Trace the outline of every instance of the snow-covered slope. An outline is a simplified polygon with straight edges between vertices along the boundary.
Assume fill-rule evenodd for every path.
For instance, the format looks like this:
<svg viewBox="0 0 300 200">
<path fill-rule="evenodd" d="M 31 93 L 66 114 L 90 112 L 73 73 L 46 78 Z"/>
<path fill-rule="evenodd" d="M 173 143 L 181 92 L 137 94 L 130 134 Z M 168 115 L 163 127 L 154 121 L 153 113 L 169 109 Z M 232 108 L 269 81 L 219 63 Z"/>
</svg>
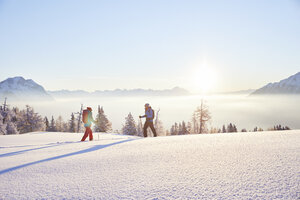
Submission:
<svg viewBox="0 0 300 200">
<path fill-rule="evenodd" d="M 8 97 L 9 98 L 15 100 L 52 100 L 52 98 L 45 90 L 42 86 L 36 83 L 32 80 L 30 79 L 26 80 L 22 77 L 15 77 L 13 78 L 9 78 L 1 82 L 0 83 L 0 96 Z"/>
<path fill-rule="evenodd" d="M 98 135 L 94 133 L 95 141 L 89 142 L 78 142 L 83 134 L 67 133 L 34 133 L 19 135 L 0 136 L 0 199 L 300 199 L 300 131 L 221 134 L 178 136 L 151 138 L 142 138 L 110 134 L 101 134 L 98 141 Z"/>
<path fill-rule="evenodd" d="M 279 81 L 281 82 L 270 83 L 263 87 L 259 89 L 252 93 L 253 94 L 294 94 L 300 94 L 300 72 L 298 72 L 298 73 L 286 79 Z"/>
</svg>

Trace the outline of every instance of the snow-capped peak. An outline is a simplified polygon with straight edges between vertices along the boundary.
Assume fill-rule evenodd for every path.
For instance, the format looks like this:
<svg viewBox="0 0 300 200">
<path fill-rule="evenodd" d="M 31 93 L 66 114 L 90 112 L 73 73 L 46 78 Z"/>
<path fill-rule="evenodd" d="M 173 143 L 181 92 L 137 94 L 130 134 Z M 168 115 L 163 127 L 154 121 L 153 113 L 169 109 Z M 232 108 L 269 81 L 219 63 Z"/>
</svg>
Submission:
<svg viewBox="0 0 300 200">
<path fill-rule="evenodd" d="M 52 99 L 42 86 L 38 84 L 31 79 L 27 79 L 27 80 L 20 76 L 15 77 L 9 78 L 1 82 L 0 83 L 0 92 L 1 96 L 4 96 L 9 97 L 15 99 L 22 99 L 24 98 L 29 99 L 33 97 L 32 96 L 45 98 L 46 97 L 50 99 L 51 98 Z"/>
<path fill-rule="evenodd" d="M 270 83 L 263 87 L 259 89 L 252 93 L 253 94 L 300 94 L 300 72 L 296 73 L 296 74 L 289 77 L 278 82 L 272 83 Z"/>
</svg>

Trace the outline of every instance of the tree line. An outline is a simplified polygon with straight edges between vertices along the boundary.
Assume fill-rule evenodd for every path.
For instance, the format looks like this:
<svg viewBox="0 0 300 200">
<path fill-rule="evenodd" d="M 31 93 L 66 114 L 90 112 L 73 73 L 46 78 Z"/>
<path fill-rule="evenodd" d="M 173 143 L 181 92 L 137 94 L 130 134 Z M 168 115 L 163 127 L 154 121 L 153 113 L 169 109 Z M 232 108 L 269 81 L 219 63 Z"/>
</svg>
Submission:
<svg viewBox="0 0 300 200">
<path fill-rule="evenodd" d="M 66 121 L 60 116 L 56 119 L 52 116 L 50 120 L 46 117 L 43 117 L 39 114 L 35 112 L 33 108 L 28 105 L 26 105 L 25 109 L 19 109 L 18 107 L 14 107 L 10 109 L 6 102 L 6 98 L 3 105 L 0 108 L 0 134 L 4 135 L 13 134 L 21 134 L 31 132 L 41 131 L 56 132 L 73 132 L 71 133 L 79 132 L 83 132 L 83 125 L 81 117 L 82 111 L 83 106 L 81 106 L 81 111 L 72 113 L 71 112 L 70 119 Z M 112 131 L 112 123 L 108 119 L 104 111 L 103 107 L 98 106 L 98 111 L 96 117 L 97 122 L 94 126 L 94 132 L 108 132 Z"/>
<path fill-rule="evenodd" d="M 5 99 L 4 104 L 0 108 L 0 134 L 21 134 L 29 132 L 41 131 L 56 132 L 83 132 L 83 126 L 82 117 L 83 105 L 81 105 L 80 111 L 71 113 L 69 120 L 65 121 L 60 115 L 56 120 L 53 116 L 49 119 L 47 117 L 43 117 L 34 111 L 34 109 L 27 104 L 25 108 L 21 110 L 17 107 L 9 108 Z M 159 117 L 160 110 L 156 111 L 154 125 L 158 136 L 179 135 L 195 134 L 214 133 L 229 133 L 238 132 L 237 126 L 233 123 L 225 124 L 220 128 L 213 127 L 209 127 L 209 124 L 212 118 L 208 105 L 202 99 L 200 105 L 192 114 L 191 121 L 187 122 L 183 121 L 174 123 L 169 130 L 165 130 L 162 122 Z M 141 119 L 136 122 L 130 112 L 125 118 L 125 123 L 119 133 L 126 135 L 130 135 L 143 136 L 143 125 Z M 107 117 L 102 106 L 98 106 L 96 118 L 97 123 L 93 126 L 94 132 L 112 132 L 112 124 Z M 291 130 L 288 126 L 277 125 L 266 130 L 270 131 Z M 264 129 L 255 126 L 254 129 L 248 131 L 258 132 Z M 248 132 L 244 127 L 240 132 Z M 153 133 L 149 130 L 150 136 Z"/>
<path fill-rule="evenodd" d="M 154 126 L 157 132 L 158 136 L 180 135 L 195 134 L 219 133 L 230 133 L 239 132 L 237 127 L 234 123 L 225 124 L 220 128 L 213 127 L 209 127 L 209 124 L 212 118 L 210 111 L 208 106 L 202 98 L 199 108 L 198 106 L 192 114 L 192 120 L 188 122 L 183 121 L 174 123 L 169 130 L 164 130 L 163 124 L 161 120 L 159 119 L 158 112 L 156 114 L 156 118 L 154 122 Z M 128 135 L 143 136 L 143 126 L 141 120 L 136 123 L 131 113 L 129 113 L 125 120 L 125 125 L 123 125 L 122 133 Z M 287 126 L 278 125 L 266 130 L 270 131 L 285 130 L 289 130 L 291 129 Z M 264 131 L 263 129 L 258 127 L 254 127 L 254 129 L 249 131 L 250 132 L 257 132 Z M 248 132 L 245 128 L 244 128 L 239 131 L 242 132 Z M 148 133 L 152 133 L 150 130 Z"/>
</svg>

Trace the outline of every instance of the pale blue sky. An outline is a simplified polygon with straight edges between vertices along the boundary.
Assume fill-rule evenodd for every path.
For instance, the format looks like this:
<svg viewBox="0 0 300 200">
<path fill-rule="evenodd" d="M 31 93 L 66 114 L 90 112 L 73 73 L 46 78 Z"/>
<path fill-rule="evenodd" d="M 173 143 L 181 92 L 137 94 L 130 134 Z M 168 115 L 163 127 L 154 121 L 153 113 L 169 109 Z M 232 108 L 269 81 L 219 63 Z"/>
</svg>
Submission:
<svg viewBox="0 0 300 200">
<path fill-rule="evenodd" d="M 217 79 L 212 89 L 216 91 L 226 91 L 256 88 L 268 83 L 285 78 L 300 71 L 300 0 L 211 0 L 207 1 L 195 0 L 155 0 L 149 1 L 117 0 L 101 1 L 54 0 L 48 1 L 34 0 L 0 0 L 0 80 L 15 76 L 22 76 L 30 78 L 43 85 L 47 90 L 68 89 L 83 89 L 87 91 L 121 88 L 144 88 L 163 89 L 178 86 L 192 90 L 196 90 L 191 80 L 196 70 L 204 65 L 213 70 L 216 75 Z"/>
</svg>

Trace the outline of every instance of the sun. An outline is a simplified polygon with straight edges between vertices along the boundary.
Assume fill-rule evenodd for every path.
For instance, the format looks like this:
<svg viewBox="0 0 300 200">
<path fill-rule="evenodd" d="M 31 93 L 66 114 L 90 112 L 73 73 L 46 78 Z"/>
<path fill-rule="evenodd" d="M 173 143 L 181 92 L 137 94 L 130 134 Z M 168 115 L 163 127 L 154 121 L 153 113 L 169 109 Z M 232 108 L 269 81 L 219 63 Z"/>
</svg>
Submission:
<svg viewBox="0 0 300 200">
<path fill-rule="evenodd" d="M 206 93 L 210 91 L 214 88 L 217 78 L 216 73 L 212 68 L 206 67 L 201 67 L 196 70 L 195 71 L 193 75 L 193 83 L 194 87 L 197 92 Z"/>
</svg>

